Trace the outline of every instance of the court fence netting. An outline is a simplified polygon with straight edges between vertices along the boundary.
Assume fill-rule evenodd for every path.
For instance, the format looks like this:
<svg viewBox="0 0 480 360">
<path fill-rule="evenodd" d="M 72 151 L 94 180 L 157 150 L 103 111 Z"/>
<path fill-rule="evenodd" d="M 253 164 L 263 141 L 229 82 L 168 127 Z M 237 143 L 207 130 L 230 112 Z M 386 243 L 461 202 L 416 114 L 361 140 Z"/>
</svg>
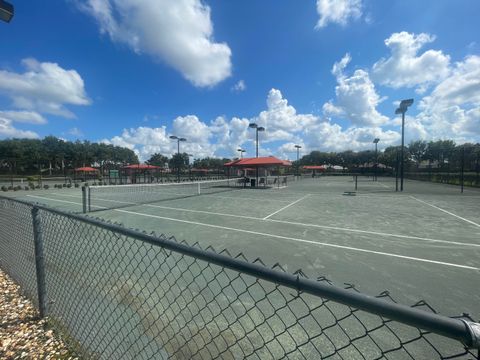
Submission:
<svg viewBox="0 0 480 360">
<path fill-rule="evenodd" d="M 397 304 L 387 291 L 375 297 L 362 294 L 352 285 L 337 287 L 324 277 L 310 279 L 300 270 L 290 274 L 277 264 L 269 268 L 260 259 L 250 262 L 241 254 L 233 256 L 226 250 L 220 252 L 160 235 L 143 233 L 95 218 L 66 212 L 0 196 L 0 267 L 19 284 L 24 294 L 33 301 L 41 317 L 47 316 L 49 322 L 66 340 L 73 351 L 83 358 L 106 359 L 238 359 L 315 359 L 320 358 L 343 359 L 452 359 L 479 359 L 480 324 L 465 314 L 453 318 L 437 314 L 431 306 L 421 301 L 411 306 Z"/>
<path fill-rule="evenodd" d="M 114 185 L 106 185 L 86 186 L 82 187 L 82 197 L 83 213 L 128 207 L 139 205 L 171 200 L 186 198 L 206 194 L 214 194 L 223 192 L 239 190 L 246 187 L 251 184 L 244 178 L 228 178 L 228 179 L 204 181 L 163 183 L 134 184 Z M 287 186 L 288 176 L 277 177 L 263 178 L 262 184 L 259 184 L 260 187 L 276 187 Z"/>
</svg>

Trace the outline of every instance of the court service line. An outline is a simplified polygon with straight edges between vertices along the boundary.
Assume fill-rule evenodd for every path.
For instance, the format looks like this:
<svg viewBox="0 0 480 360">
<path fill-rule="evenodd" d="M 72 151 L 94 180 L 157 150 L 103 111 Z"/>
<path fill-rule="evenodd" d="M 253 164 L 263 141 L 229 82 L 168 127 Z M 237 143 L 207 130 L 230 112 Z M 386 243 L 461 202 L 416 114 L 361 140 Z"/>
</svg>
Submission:
<svg viewBox="0 0 480 360">
<path fill-rule="evenodd" d="M 321 225 L 288 221 L 286 220 L 265 219 L 242 215 L 230 214 L 199 210 L 188 209 L 148 204 L 142 204 L 138 206 L 146 206 L 150 207 L 183 212 L 200 213 L 212 215 L 246 219 L 251 220 L 273 222 L 307 227 L 311 227 L 329 230 L 333 230 L 365 234 L 376 235 L 386 237 L 392 237 L 415 240 L 453 245 L 480 247 L 480 244 L 459 242 L 444 240 L 420 237 L 407 235 L 395 234 L 355 229 L 337 227 L 325 225 Z M 34 196 L 42 199 L 81 205 L 78 203 L 44 197 Z M 91 205 L 93 207 L 109 209 L 106 207 Z M 26 196 L 34 197 L 33 195 L 28 195 Z M 72 195 L 65 195 L 68 196 L 75 197 Z"/>
<path fill-rule="evenodd" d="M 261 220 L 266 220 L 272 216 L 284 210 L 293 205 L 294 205 L 299 202 L 310 196 L 310 194 L 308 194 L 287 205 L 265 217 Z"/>
<path fill-rule="evenodd" d="M 57 199 L 50 198 L 46 197 L 31 195 L 25 195 L 28 197 L 36 198 L 41 199 L 53 201 L 58 202 L 73 204 L 77 205 L 82 206 L 82 203 Z M 91 205 L 91 207 L 101 208 L 104 209 L 109 209 L 106 207 L 99 206 L 93 205 Z"/>
<path fill-rule="evenodd" d="M 480 228 L 480 224 L 477 223 L 467 219 L 448 211 L 429 203 L 412 196 L 409 197 L 417 201 L 434 208 L 438 210 L 448 214 L 452 216 L 462 220 L 475 226 Z"/>
<path fill-rule="evenodd" d="M 237 232 L 246 233 L 262 236 L 275 238 L 317 245 L 367 253 L 416 261 L 466 269 L 478 271 L 480 268 L 469 266 L 432 260 L 401 255 L 364 249 L 340 245 L 332 244 L 297 238 L 290 237 L 254 231 L 234 228 L 191 221 L 172 218 L 130 211 L 119 209 L 115 209 L 115 211 L 140 216 L 142 216 L 160 219 L 183 223 L 208 227 Z"/>
<path fill-rule="evenodd" d="M 268 219 L 266 220 L 250 216 L 230 214 L 213 212 L 201 210 L 186 209 L 182 208 L 170 207 L 158 205 L 146 204 L 145 206 L 183 212 L 187 212 L 198 213 L 221 216 L 246 219 L 251 220 L 273 222 L 284 224 L 294 225 L 306 227 L 313 227 L 328 230 L 332 230 L 375 235 L 386 237 L 393 237 L 430 242 L 441 243 L 452 245 L 480 247 L 480 244 L 471 243 L 467 243 L 452 241 L 428 238 L 406 235 L 395 234 L 379 232 L 364 230 L 345 228 L 323 225 L 295 222 L 283 220 Z"/>
<path fill-rule="evenodd" d="M 378 184 L 386 188 L 390 189 L 391 187 L 392 186 L 388 186 L 384 184 L 381 182 L 377 181 Z"/>
</svg>

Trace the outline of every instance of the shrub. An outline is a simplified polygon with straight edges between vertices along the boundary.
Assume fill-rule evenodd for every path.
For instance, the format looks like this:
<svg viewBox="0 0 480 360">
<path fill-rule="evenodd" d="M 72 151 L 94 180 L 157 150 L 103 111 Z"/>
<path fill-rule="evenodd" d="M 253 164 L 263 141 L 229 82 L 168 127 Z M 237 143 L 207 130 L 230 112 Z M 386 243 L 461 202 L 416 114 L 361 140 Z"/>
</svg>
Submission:
<svg viewBox="0 0 480 360">
<path fill-rule="evenodd" d="M 42 187 L 45 189 L 49 189 L 49 185 L 46 184 Z"/>
<path fill-rule="evenodd" d="M 28 191 L 30 188 L 29 186 L 24 186 L 24 190 Z"/>
<path fill-rule="evenodd" d="M 29 185 L 28 186 L 32 189 L 36 188 L 35 187 L 35 184 L 33 182 L 29 182 Z"/>
<path fill-rule="evenodd" d="M 15 191 L 21 190 L 21 186 L 16 186 L 12 189 Z"/>
<path fill-rule="evenodd" d="M 72 186 L 72 184 L 70 183 L 66 185 L 68 187 L 66 188 L 71 188 Z"/>
<path fill-rule="evenodd" d="M 28 176 L 27 179 L 27 181 L 31 182 L 38 181 L 39 177 L 37 176 Z"/>
<path fill-rule="evenodd" d="M 2 185 L 1 190 L 5 192 L 9 190 L 8 189 L 7 186 L 3 186 Z"/>
<path fill-rule="evenodd" d="M 78 183 L 76 183 L 74 184 L 75 188 L 77 188 L 81 185 Z"/>
<path fill-rule="evenodd" d="M 8 185 L 8 190 L 14 190 L 14 187 L 10 185 L 9 187 Z"/>
<path fill-rule="evenodd" d="M 36 185 L 35 188 L 36 189 L 40 189 L 41 188 L 40 185 Z"/>
<path fill-rule="evenodd" d="M 64 183 L 63 182 L 62 187 L 67 187 L 67 185 L 68 184 Z"/>
</svg>

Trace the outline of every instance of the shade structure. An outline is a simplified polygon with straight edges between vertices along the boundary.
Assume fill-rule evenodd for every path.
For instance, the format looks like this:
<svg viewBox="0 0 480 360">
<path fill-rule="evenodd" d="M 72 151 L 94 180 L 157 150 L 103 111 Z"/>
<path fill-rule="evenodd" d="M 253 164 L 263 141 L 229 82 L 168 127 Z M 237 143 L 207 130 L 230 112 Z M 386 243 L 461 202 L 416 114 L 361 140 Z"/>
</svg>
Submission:
<svg viewBox="0 0 480 360">
<path fill-rule="evenodd" d="M 124 166 L 123 169 L 133 169 L 146 170 L 161 169 L 161 167 L 153 165 L 143 164 L 132 164 L 130 165 Z"/>
<path fill-rule="evenodd" d="M 224 166 L 231 167 L 245 167 L 274 166 L 292 166 L 291 162 L 284 160 L 279 159 L 273 156 L 268 157 L 246 158 L 240 159 L 225 163 Z"/>
<path fill-rule="evenodd" d="M 95 172 L 99 171 L 99 170 L 92 167 L 82 167 L 78 168 L 75 168 L 74 171 L 77 172 Z"/>
</svg>

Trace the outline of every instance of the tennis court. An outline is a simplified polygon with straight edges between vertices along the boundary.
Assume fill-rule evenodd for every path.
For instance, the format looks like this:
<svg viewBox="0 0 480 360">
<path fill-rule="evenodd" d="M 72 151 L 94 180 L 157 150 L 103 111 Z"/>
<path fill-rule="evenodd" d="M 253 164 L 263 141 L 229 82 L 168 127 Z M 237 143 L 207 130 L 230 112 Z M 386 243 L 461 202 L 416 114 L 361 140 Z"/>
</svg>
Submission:
<svg viewBox="0 0 480 360">
<path fill-rule="evenodd" d="M 119 208 L 102 210 L 101 206 L 108 207 L 112 202 L 95 199 L 96 211 L 89 215 L 121 223 L 127 227 L 174 236 L 191 244 L 198 241 L 203 248 L 227 249 L 232 254 L 242 253 L 249 259 L 261 258 L 266 264 L 280 263 L 290 274 L 299 268 L 310 277 L 325 276 L 337 284 L 352 283 L 365 294 L 375 295 L 387 289 L 399 303 L 412 304 L 423 298 L 440 313 L 451 316 L 466 312 L 474 318 L 480 318 L 480 296 L 476 290 L 480 273 L 480 191 L 466 188 L 462 195 L 458 187 L 406 180 L 404 193 L 395 192 L 395 179 L 383 178 L 374 181 L 370 178 L 359 179 L 357 191 L 353 194 L 355 183 L 352 177 L 321 177 L 289 182 L 287 187 L 270 189 L 230 188 L 220 192 L 179 198 L 137 205 L 118 197 Z M 67 210 L 79 212 L 82 208 L 82 195 L 80 189 L 56 189 L 15 193 L 17 197 Z"/>
</svg>

